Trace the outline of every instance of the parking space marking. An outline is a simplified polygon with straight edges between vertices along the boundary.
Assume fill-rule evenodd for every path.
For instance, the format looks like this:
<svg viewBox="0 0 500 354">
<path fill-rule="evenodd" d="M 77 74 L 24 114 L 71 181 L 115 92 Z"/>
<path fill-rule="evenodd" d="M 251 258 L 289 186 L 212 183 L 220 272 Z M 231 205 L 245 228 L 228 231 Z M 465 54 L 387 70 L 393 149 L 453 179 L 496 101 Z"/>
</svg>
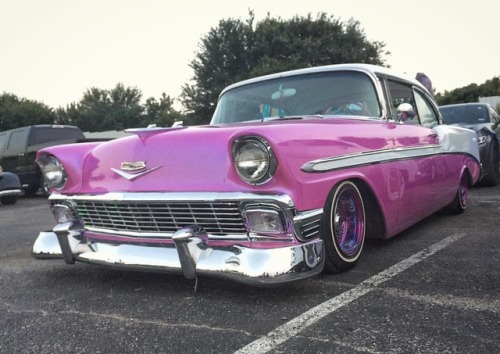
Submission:
<svg viewBox="0 0 500 354">
<path fill-rule="evenodd" d="M 236 352 L 237 354 L 256 353 L 265 353 L 271 351 L 281 344 L 317 322 L 324 317 L 330 314 L 356 300 L 362 296 L 372 291 L 381 284 L 393 278 L 407 269 L 415 265 L 460 239 L 466 235 L 466 233 L 459 233 L 448 236 L 444 239 L 401 261 L 381 272 L 369 278 L 353 288 L 312 308 L 295 318 L 273 330 L 266 335 L 250 343 Z"/>
</svg>

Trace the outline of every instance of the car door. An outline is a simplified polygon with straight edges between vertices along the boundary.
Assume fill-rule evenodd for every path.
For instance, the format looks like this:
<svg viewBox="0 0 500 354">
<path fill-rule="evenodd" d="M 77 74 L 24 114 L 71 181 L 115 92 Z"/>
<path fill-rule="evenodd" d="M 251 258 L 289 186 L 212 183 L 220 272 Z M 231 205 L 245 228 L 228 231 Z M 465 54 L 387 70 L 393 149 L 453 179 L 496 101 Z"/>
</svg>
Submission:
<svg viewBox="0 0 500 354">
<path fill-rule="evenodd" d="M 401 197 L 399 201 L 400 205 L 398 209 L 398 224 L 402 229 L 410 225 L 435 211 L 435 206 L 442 204 L 440 189 L 446 182 L 448 175 L 446 169 L 439 161 L 439 140 L 438 135 L 432 128 L 440 124 L 440 117 L 436 105 L 432 103 L 432 98 L 409 82 L 386 78 L 385 85 L 388 105 L 389 121 L 395 121 L 392 131 L 393 145 L 401 158 L 397 166 L 398 181 Z M 405 102 L 413 106 L 414 114 L 407 117 L 405 121 L 401 121 L 397 108 Z"/>
<path fill-rule="evenodd" d="M 26 161 L 26 148 L 29 129 L 28 127 L 21 128 L 12 130 L 6 140 L 2 158 L 2 166 L 4 171 L 15 173 L 19 176 L 22 184 L 26 183 L 25 181 L 27 164 Z"/>
</svg>

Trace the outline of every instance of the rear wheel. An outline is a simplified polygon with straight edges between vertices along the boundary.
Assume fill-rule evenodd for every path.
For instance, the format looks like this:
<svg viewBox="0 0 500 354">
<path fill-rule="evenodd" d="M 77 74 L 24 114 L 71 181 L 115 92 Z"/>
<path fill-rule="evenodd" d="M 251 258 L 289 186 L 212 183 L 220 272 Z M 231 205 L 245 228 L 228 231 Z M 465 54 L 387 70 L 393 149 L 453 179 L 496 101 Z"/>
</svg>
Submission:
<svg viewBox="0 0 500 354">
<path fill-rule="evenodd" d="M 469 198 L 469 183 L 468 179 L 467 172 L 464 171 L 461 177 L 460 184 L 454 199 L 448 206 L 448 211 L 453 214 L 459 214 L 465 211 L 467 207 Z"/>
<path fill-rule="evenodd" d="M 325 271 L 331 273 L 339 273 L 350 269 L 354 267 L 362 251 L 365 237 L 365 211 L 363 198 L 357 186 L 352 181 L 344 181 L 338 185 L 330 192 L 322 222 L 322 238 L 325 244 L 326 255 L 325 264 Z"/>
</svg>

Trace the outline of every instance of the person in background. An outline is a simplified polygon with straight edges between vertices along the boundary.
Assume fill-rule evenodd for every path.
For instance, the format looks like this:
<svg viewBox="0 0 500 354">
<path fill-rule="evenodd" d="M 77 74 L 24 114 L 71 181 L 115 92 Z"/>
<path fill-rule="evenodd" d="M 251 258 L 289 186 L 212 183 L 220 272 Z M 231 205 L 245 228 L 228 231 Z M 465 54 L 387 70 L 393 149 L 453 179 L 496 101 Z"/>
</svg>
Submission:
<svg viewBox="0 0 500 354">
<path fill-rule="evenodd" d="M 434 92 L 431 81 L 427 75 L 421 72 L 418 72 L 416 75 L 415 79 L 421 83 L 433 96 Z"/>
</svg>

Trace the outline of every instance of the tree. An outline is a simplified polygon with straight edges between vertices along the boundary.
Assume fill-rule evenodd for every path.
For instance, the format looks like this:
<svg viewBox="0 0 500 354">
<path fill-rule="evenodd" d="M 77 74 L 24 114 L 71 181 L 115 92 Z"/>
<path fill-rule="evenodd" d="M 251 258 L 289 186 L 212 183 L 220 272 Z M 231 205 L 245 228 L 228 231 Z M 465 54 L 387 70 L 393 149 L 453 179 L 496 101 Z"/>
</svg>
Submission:
<svg viewBox="0 0 500 354">
<path fill-rule="evenodd" d="M 218 96 L 221 90 L 230 83 L 236 81 L 247 78 L 248 74 L 255 65 L 250 54 L 254 46 L 253 39 L 253 24 L 254 16 L 251 11 L 249 18 L 246 22 L 230 19 L 220 21 L 218 28 L 212 28 L 206 36 L 201 39 L 200 50 L 190 65 L 194 72 L 193 83 L 182 86 L 181 101 L 187 110 L 190 123 L 199 124 L 208 122 L 214 111 Z"/>
<path fill-rule="evenodd" d="M 78 104 L 73 103 L 67 106 L 66 110 L 58 110 L 58 120 L 65 123 L 79 126 L 83 131 L 92 131 L 121 130 L 134 127 L 139 127 L 143 108 L 140 102 L 142 95 L 141 91 L 135 87 L 126 87 L 120 83 L 110 90 L 104 90 L 93 87 L 87 90 Z"/>
<path fill-rule="evenodd" d="M 474 102 L 478 102 L 479 97 L 483 97 L 496 96 L 500 95 L 500 76 L 498 77 L 494 77 L 482 84 L 478 85 L 474 83 L 470 84 L 466 86 L 442 93 L 438 93 L 435 97 L 438 104 L 441 105 Z"/>
<path fill-rule="evenodd" d="M 149 125 L 154 124 L 160 127 L 170 127 L 174 122 L 183 120 L 183 115 L 178 111 L 173 108 L 174 100 L 168 96 L 164 92 L 158 102 L 154 97 L 148 98 L 144 106 L 144 114 L 141 120 L 141 126 L 146 127 Z"/>
<path fill-rule="evenodd" d="M 15 95 L 7 93 L 3 93 L 0 97 L 0 131 L 6 130 L 29 125 L 40 124 L 53 124 L 57 117 L 54 110 L 42 103 L 35 101 L 22 98 L 20 99 Z"/>
<path fill-rule="evenodd" d="M 306 17 L 295 17 L 288 21 L 284 21 L 280 18 L 274 19 L 269 16 L 257 25 L 255 32 L 255 46 L 252 53 L 255 58 L 260 58 L 258 64 L 251 72 L 251 76 L 257 76 L 285 70 L 289 70 L 306 67 L 352 62 L 376 64 L 383 66 L 384 62 L 380 57 L 381 50 L 386 45 L 381 42 L 368 42 L 358 22 L 351 19 L 347 23 L 343 23 L 339 20 L 320 12 L 314 20 L 310 14 Z"/>
<path fill-rule="evenodd" d="M 190 65 L 194 72 L 191 84 L 187 84 L 182 87 L 181 100 L 192 123 L 207 123 L 213 114 L 219 94 L 223 88 L 232 83 L 245 79 L 270 73 L 305 67 L 351 62 L 385 65 L 382 57 L 383 51 L 385 43 L 376 41 L 372 42 L 368 41 L 358 22 L 352 19 L 345 23 L 324 13 L 319 13 L 315 19 L 310 14 L 305 17 L 296 16 L 290 20 L 274 19 L 269 16 L 254 25 L 254 14 L 251 10 L 246 21 L 230 19 L 220 21 L 218 27 L 212 28 L 206 36 L 201 39 L 198 52 Z"/>
</svg>

